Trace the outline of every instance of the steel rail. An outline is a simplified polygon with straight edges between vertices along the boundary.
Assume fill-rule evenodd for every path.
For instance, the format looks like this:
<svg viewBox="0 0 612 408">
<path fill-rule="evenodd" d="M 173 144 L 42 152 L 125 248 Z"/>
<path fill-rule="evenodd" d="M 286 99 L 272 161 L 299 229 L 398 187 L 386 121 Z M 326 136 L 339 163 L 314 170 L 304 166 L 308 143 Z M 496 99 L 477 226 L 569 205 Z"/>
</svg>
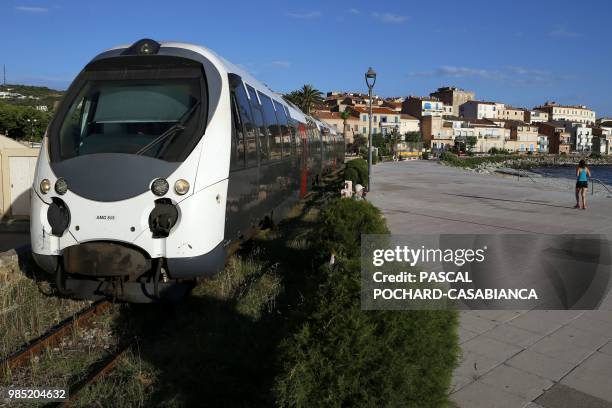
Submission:
<svg viewBox="0 0 612 408">
<path fill-rule="evenodd" d="M 0 367 L 6 368 L 10 371 L 23 365 L 36 355 L 41 353 L 42 351 L 59 343 L 61 339 L 70 333 L 73 327 L 86 325 L 95 317 L 107 311 L 113 304 L 107 300 L 101 300 L 95 302 L 75 315 L 64 320 L 41 336 L 25 345 L 18 351 L 9 356 L 0 362 Z"/>
</svg>

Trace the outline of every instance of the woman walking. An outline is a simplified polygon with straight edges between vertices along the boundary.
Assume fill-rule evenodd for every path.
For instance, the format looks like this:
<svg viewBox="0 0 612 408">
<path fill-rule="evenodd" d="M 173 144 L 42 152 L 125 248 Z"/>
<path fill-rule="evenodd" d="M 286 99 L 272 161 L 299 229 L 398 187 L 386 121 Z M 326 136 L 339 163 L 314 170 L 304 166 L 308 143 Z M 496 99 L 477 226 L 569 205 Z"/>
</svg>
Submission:
<svg viewBox="0 0 612 408">
<path fill-rule="evenodd" d="M 578 167 L 576 170 L 577 181 L 576 182 L 576 204 L 574 208 L 578 209 L 579 207 L 586 211 L 586 191 L 588 188 L 588 178 L 591 177 L 590 169 L 586 165 L 585 160 L 580 160 Z"/>
</svg>

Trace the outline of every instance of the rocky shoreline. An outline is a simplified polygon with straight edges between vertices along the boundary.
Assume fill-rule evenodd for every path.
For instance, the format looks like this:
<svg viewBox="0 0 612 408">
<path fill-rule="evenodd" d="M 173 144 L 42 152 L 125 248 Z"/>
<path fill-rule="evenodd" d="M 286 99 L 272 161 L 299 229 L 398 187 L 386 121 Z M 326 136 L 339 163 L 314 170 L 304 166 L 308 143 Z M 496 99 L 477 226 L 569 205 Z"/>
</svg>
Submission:
<svg viewBox="0 0 612 408">
<path fill-rule="evenodd" d="M 612 158 L 606 156 L 596 157 L 568 156 L 553 156 L 539 156 L 515 158 L 510 158 L 506 160 L 498 162 L 484 162 L 474 167 L 474 171 L 481 172 L 485 170 L 489 172 L 504 168 L 528 170 L 529 169 L 538 167 L 561 166 L 576 166 L 581 159 L 585 159 L 589 165 L 612 165 Z"/>
<path fill-rule="evenodd" d="M 465 170 L 481 174 L 486 174 L 499 177 L 518 177 L 532 180 L 533 181 L 550 187 L 573 190 L 575 180 L 571 179 L 549 177 L 529 170 L 540 167 L 557 166 L 576 166 L 581 157 L 537 157 L 539 158 L 511 159 L 499 162 L 484 162 L 472 168 Z M 592 166 L 601 165 L 612 165 L 612 160 L 607 158 L 588 158 L 587 163 Z M 600 189 L 594 192 L 595 195 L 612 197 L 607 191 Z"/>
</svg>

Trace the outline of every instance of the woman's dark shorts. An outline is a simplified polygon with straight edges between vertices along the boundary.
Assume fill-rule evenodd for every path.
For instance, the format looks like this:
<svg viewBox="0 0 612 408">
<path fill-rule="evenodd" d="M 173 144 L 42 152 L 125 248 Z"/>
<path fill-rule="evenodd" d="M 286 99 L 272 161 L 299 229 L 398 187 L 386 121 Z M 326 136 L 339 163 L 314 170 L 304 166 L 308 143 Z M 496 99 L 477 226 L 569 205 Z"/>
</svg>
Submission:
<svg viewBox="0 0 612 408">
<path fill-rule="evenodd" d="M 577 181 L 576 183 L 576 187 L 577 189 L 582 188 L 588 188 L 588 181 Z"/>
</svg>

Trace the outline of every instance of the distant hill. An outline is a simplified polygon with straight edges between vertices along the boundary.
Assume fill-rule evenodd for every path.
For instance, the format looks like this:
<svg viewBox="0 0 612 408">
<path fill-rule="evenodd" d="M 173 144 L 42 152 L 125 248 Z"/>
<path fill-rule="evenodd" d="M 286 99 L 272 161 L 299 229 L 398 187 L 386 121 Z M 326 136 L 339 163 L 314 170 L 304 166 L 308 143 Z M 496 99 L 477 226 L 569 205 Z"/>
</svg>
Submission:
<svg viewBox="0 0 612 408">
<path fill-rule="evenodd" d="M 27 106 L 33 106 L 46 105 L 50 111 L 63 97 L 65 92 L 46 87 L 17 84 L 8 84 L 6 85 L 0 85 L 0 102 L 16 105 Z"/>
</svg>

